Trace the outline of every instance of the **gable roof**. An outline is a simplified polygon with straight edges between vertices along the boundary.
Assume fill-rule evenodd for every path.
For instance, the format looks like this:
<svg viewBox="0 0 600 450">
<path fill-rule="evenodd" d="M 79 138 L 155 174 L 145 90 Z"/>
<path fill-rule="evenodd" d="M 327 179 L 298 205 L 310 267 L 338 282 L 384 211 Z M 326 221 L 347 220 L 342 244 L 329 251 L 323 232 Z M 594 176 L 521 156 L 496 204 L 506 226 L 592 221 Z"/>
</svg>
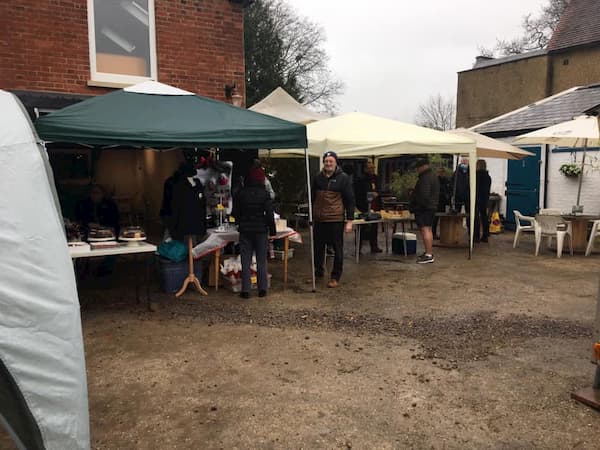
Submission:
<svg viewBox="0 0 600 450">
<path fill-rule="evenodd" d="M 569 120 L 578 115 L 588 112 L 592 112 L 600 107 L 600 84 L 572 88 L 552 96 L 474 126 L 471 130 L 484 134 L 510 134 L 515 135 L 549 126 Z"/>
<path fill-rule="evenodd" d="M 571 0 L 564 11 L 547 47 L 549 51 L 555 51 L 571 47 L 600 42 L 600 22 L 598 19 L 600 16 L 600 1 L 596 0 Z"/>
</svg>

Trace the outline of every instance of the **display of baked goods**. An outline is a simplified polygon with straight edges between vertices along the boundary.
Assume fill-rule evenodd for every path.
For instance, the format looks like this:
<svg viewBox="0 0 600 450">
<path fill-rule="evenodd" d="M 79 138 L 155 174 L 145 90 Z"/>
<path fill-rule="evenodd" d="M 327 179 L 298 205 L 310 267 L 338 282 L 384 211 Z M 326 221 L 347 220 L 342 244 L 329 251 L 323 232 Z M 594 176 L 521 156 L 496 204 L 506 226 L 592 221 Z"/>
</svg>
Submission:
<svg viewBox="0 0 600 450">
<path fill-rule="evenodd" d="M 127 227 L 122 229 L 120 234 L 119 239 L 126 240 L 134 239 L 137 240 L 142 240 L 146 239 L 146 234 L 141 227 Z"/>
<path fill-rule="evenodd" d="M 113 229 L 108 227 L 95 227 L 90 229 L 88 233 L 88 240 L 92 241 L 93 240 L 113 240 L 116 238 L 115 233 Z"/>
<path fill-rule="evenodd" d="M 407 218 L 411 218 L 411 214 L 410 211 L 406 210 L 399 211 L 387 210 L 383 210 L 385 211 L 380 211 L 380 213 L 383 219 Z"/>
</svg>

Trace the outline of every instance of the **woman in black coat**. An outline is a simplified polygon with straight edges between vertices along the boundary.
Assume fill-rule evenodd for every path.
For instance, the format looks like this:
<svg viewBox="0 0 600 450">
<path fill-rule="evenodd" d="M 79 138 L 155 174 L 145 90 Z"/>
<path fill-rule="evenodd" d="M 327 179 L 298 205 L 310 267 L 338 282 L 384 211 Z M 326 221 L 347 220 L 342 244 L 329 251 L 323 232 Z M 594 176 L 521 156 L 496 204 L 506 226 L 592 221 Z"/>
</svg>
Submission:
<svg viewBox="0 0 600 450">
<path fill-rule="evenodd" d="M 271 199 L 265 187 L 265 175 L 261 167 L 251 167 L 244 186 L 234 198 L 232 214 L 236 221 L 240 235 L 239 240 L 242 268 L 242 289 L 239 296 L 246 299 L 250 297 L 251 281 L 251 274 L 252 254 L 256 253 L 257 273 L 257 281 L 260 298 L 267 295 L 268 284 L 267 265 L 268 236 L 275 236 L 275 223 Z"/>
<path fill-rule="evenodd" d="M 476 194 L 475 217 L 475 227 L 474 242 L 488 242 L 489 232 L 489 222 L 487 208 L 489 200 L 491 185 L 491 178 L 487 170 L 485 160 L 478 160 L 476 167 Z M 482 229 L 480 238 L 480 228 Z"/>
</svg>

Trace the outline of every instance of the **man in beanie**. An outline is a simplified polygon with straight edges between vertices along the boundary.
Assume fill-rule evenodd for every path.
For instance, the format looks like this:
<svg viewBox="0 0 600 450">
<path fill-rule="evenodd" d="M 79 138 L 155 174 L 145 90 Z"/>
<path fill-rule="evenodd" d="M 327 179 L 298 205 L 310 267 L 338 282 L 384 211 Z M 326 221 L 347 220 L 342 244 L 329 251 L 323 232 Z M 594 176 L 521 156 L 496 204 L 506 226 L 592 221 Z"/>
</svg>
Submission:
<svg viewBox="0 0 600 450">
<path fill-rule="evenodd" d="M 337 287 L 343 271 L 343 248 L 344 232 L 348 233 L 352 231 L 352 220 L 354 216 L 355 203 L 352 182 L 349 176 L 338 167 L 336 152 L 328 151 L 323 156 L 323 170 L 313 179 L 312 186 L 314 230 L 314 244 L 315 276 L 322 279 L 324 275 L 324 268 L 325 246 L 330 245 L 335 252 L 333 268 L 327 285 L 331 288 Z"/>
<path fill-rule="evenodd" d="M 434 263 L 434 257 L 432 252 L 433 242 L 433 238 L 432 227 L 438 204 L 440 186 L 438 177 L 432 172 L 427 159 L 418 159 L 415 164 L 418 175 L 418 180 L 415 186 L 414 192 L 411 198 L 411 210 L 414 214 L 416 223 L 421 233 L 425 247 L 425 252 L 417 258 L 417 263 L 421 264 Z"/>
<path fill-rule="evenodd" d="M 234 200 L 232 213 L 238 225 L 240 251 L 242 267 L 242 286 L 240 297 L 246 299 L 250 297 L 252 254 L 256 253 L 258 296 L 263 297 L 267 296 L 268 286 L 267 259 L 268 235 L 272 236 L 276 235 L 274 216 L 271 199 L 265 187 L 265 175 L 262 168 L 254 166 L 250 169 L 243 188 L 237 194 Z"/>
</svg>

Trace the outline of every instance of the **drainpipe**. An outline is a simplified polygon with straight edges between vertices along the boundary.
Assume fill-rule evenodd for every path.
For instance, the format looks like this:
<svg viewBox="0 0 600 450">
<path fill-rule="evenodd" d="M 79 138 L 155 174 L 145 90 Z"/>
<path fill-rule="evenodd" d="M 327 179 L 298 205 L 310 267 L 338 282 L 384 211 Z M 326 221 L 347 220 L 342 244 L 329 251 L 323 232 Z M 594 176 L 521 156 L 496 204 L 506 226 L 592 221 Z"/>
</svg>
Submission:
<svg viewBox="0 0 600 450">
<path fill-rule="evenodd" d="M 544 186 L 543 205 L 543 209 L 547 208 L 548 189 L 549 183 L 548 179 L 549 167 L 549 159 L 550 153 L 549 148 L 549 144 L 545 144 L 544 146 L 545 150 L 544 149 L 545 154 L 544 165 Z"/>
</svg>

